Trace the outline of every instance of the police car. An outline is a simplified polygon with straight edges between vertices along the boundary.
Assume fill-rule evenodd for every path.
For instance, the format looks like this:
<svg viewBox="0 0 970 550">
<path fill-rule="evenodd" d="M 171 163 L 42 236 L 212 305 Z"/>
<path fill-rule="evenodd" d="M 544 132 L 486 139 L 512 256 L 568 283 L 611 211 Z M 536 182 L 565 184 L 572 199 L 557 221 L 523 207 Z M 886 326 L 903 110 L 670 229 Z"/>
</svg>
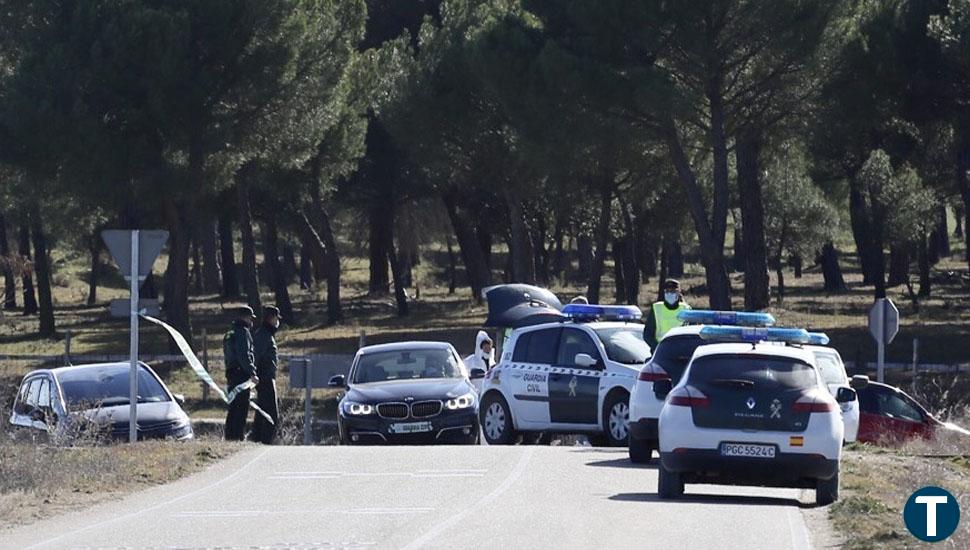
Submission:
<svg viewBox="0 0 970 550">
<path fill-rule="evenodd" d="M 626 446 L 629 394 L 641 366 L 651 353 L 642 336 L 641 312 L 636 306 L 607 306 L 570 303 L 562 309 L 564 320 L 514 329 L 505 345 L 499 364 L 490 371 L 483 382 L 480 410 L 480 421 L 485 441 L 490 444 L 514 444 L 520 435 L 540 433 L 581 433 L 590 435 L 592 443 L 614 446 Z"/>
<path fill-rule="evenodd" d="M 838 403 L 856 399 L 854 390 L 843 386 L 833 398 L 818 370 L 814 354 L 798 344 L 827 344 L 827 337 L 800 329 L 779 329 L 736 327 L 704 327 L 698 334 L 707 341 L 722 341 L 697 348 L 679 383 L 675 387 L 668 379 L 654 382 L 654 390 L 666 400 L 659 419 L 660 460 L 657 493 L 665 500 L 683 495 L 685 483 L 709 483 L 782 487 L 815 488 L 817 504 L 824 505 L 838 500 L 839 470 L 844 430 Z"/>
<path fill-rule="evenodd" d="M 631 392 L 629 418 L 629 457 L 633 463 L 645 463 L 651 460 L 653 451 L 657 449 L 658 433 L 658 420 L 665 400 L 653 392 L 653 381 L 668 379 L 676 386 L 695 350 L 706 342 L 699 335 L 704 326 L 717 325 L 768 327 L 775 323 L 774 317 L 766 313 L 733 312 L 700 310 L 689 310 L 678 313 L 678 320 L 689 324 L 669 330 L 653 351 L 652 355 L 640 372 Z"/>
</svg>

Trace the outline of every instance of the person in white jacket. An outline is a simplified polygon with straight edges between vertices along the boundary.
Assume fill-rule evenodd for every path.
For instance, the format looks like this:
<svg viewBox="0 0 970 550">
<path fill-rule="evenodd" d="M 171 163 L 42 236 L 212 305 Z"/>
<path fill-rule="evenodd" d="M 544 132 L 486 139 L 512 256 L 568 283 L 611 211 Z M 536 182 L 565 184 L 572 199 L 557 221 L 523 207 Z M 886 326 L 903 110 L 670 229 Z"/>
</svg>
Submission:
<svg viewBox="0 0 970 550">
<path fill-rule="evenodd" d="M 476 368 L 486 371 L 490 370 L 494 365 L 494 352 L 492 340 L 484 330 L 480 330 L 476 337 L 475 353 L 464 358 L 464 362 L 469 371 Z"/>
</svg>

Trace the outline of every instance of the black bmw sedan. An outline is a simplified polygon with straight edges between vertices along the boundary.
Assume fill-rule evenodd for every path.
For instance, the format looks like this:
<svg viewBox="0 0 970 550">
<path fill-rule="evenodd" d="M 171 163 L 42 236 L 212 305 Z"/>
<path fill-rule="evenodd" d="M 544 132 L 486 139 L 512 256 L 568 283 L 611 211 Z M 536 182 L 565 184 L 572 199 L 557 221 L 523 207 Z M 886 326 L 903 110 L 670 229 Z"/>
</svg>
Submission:
<svg viewBox="0 0 970 550">
<path fill-rule="evenodd" d="M 342 444 L 475 444 L 479 441 L 478 395 L 470 379 L 484 377 L 484 371 L 477 369 L 470 373 L 451 344 L 439 342 L 406 342 L 363 347 L 358 350 L 348 376 L 338 375 L 330 380 L 330 387 L 346 387 L 346 392 L 338 406 L 338 422 Z"/>
</svg>

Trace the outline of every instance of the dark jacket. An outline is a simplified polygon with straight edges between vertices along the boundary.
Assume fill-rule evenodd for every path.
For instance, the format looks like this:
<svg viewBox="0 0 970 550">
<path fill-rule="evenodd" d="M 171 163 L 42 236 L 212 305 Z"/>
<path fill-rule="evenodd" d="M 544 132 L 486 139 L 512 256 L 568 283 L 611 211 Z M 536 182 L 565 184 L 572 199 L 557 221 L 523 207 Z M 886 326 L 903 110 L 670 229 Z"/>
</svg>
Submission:
<svg viewBox="0 0 970 550">
<path fill-rule="evenodd" d="M 253 338 L 253 345 L 257 375 L 261 379 L 275 379 L 277 373 L 278 359 L 278 350 L 275 338 L 275 330 L 264 325 L 255 331 Z"/>
<path fill-rule="evenodd" d="M 227 378 L 231 380 L 245 380 L 256 375 L 253 340 L 249 327 L 244 322 L 236 320 L 233 324 L 231 329 L 224 335 L 223 344 Z"/>
</svg>

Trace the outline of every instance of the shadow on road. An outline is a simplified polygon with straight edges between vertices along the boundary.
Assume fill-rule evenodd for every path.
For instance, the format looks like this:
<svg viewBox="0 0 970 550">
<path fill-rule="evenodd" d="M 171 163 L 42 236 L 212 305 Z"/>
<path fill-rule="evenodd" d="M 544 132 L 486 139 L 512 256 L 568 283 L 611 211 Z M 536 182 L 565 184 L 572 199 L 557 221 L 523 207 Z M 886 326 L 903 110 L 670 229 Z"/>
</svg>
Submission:
<svg viewBox="0 0 970 550">
<path fill-rule="evenodd" d="M 648 470 L 656 470 L 657 468 L 656 463 L 642 464 L 634 464 L 626 457 L 622 458 L 587 462 L 585 466 L 602 467 L 607 467 L 633 469 Z"/>
<path fill-rule="evenodd" d="M 767 497 L 746 495 L 694 494 L 689 493 L 677 499 L 671 500 L 660 499 L 656 493 L 620 493 L 609 497 L 609 500 L 628 502 L 662 502 L 666 504 L 704 504 L 727 505 L 774 506 L 793 506 L 801 508 L 815 508 L 815 504 L 802 502 L 796 499 L 790 498 Z"/>
</svg>

